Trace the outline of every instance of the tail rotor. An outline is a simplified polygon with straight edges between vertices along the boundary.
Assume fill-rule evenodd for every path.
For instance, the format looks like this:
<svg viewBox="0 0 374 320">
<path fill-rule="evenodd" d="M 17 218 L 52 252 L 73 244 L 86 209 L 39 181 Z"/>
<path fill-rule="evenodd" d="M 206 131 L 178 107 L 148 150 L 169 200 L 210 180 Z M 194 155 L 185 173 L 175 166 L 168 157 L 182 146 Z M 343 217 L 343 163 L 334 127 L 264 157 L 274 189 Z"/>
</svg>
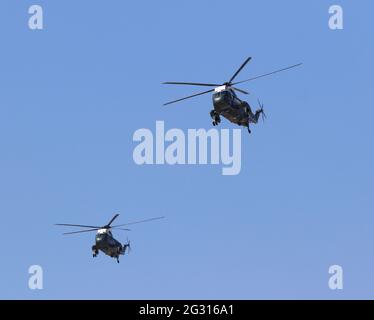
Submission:
<svg viewBox="0 0 374 320">
<path fill-rule="evenodd" d="M 125 243 L 123 247 L 124 249 L 124 254 L 126 250 L 126 248 L 129 254 L 131 251 L 131 244 L 129 239 L 127 237 L 127 243 Z"/>
<path fill-rule="evenodd" d="M 260 101 L 258 98 L 258 102 L 260 109 L 256 112 L 260 113 L 262 118 L 263 122 L 265 122 L 265 120 L 267 117 L 264 111 L 264 106 Z"/>
</svg>

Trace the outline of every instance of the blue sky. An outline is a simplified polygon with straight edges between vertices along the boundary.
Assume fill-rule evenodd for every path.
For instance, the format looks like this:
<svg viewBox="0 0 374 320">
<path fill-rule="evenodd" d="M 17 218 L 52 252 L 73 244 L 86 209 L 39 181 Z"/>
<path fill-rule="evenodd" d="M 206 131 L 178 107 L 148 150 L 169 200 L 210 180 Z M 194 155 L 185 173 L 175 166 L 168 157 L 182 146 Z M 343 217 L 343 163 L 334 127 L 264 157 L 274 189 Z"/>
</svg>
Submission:
<svg viewBox="0 0 374 320">
<path fill-rule="evenodd" d="M 372 103 L 373 44 L 372 40 L 374 6 L 371 1 L 281 1 L 142 1 L 6 1 L 1 4 L 0 32 L 2 41 L 0 83 L 0 209 L 2 234 L 0 298 L 35 299 L 294 299 L 312 298 L 325 299 L 372 298 L 374 258 L 372 251 L 374 154 L 372 147 L 374 109 Z M 303 61 L 302 68 L 242 85 L 252 93 L 247 100 L 253 104 L 259 97 L 265 105 L 268 121 L 254 127 L 252 136 L 242 133 L 242 170 L 238 176 L 222 176 L 219 166 L 137 166 L 132 159 L 134 131 L 140 128 L 154 129 L 156 120 L 163 120 L 167 129 L 210 128 L 211 97 L 204 96 L 165 108 L 162 103 L 194 92 L 195 88 L 161 86 L 162 81 L 225 81 L 248 55 L 254 58 L 240 75 L 239 80 Z M 129 256 L 122 257 L 120 264 L 102 254 L 94 260 L 91 255 L 94 233 L 65 237 L 55 223 L 103 224 L 115 213 L 120 213 L 119 223 L 162 215 L 166 220 L 134 226 L 129 234 L 116 232 L 118 240 L 131 239 L 133 250 Z M 28 30 L 28 6 L 39 3 L 44 8 L 44 31 Z M 328 267 L 335 263 L 344 268 L 344 290 L 332 292 L 328 287 Z M 328 28 L 328 7 L 338 3 L 344 8 L 344 30 L 332 31 Z M 28 267 L 34 264 L 42 265 L 44 272 L 44 290 L 28 290 Z M 220 128 L 236 128 L 225 120 Z"/>
</svg>

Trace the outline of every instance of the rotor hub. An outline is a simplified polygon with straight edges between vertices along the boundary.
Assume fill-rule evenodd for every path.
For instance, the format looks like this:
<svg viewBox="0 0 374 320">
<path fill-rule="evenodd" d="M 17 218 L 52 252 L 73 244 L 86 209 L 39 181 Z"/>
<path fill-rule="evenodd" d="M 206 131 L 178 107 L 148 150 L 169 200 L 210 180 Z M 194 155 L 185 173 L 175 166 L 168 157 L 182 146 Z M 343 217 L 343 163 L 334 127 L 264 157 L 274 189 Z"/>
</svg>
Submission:
<svg viewBox="0 0 374 320">
<path fill-rule="evenodd" d="M 215 88 L 214 91 L 217 93 L 224 91 L 228 89 L 228 85 L 225 84 L 221 86 Z"/>
</svg>

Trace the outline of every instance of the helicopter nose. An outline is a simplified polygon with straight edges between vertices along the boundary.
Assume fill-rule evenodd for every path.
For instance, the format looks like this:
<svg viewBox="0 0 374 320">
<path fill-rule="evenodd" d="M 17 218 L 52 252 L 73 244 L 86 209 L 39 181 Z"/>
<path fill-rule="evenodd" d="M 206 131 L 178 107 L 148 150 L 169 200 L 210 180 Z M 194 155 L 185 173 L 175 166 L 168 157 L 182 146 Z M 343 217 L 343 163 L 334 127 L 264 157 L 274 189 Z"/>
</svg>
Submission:
<svg viewBox="0 0 374 320">
<path fill-rule="evenodd" d="M 216 102 L 220 102 L 222 100 L 222 96 L 218 94 L 214 94 L 216 95 L 213 95 L 213 101 Z"/>
<path fill-rule="evenodd" d="M 227 103 L 227 95 L 223 93 L 218 93 L 213 95 L 213 101 L 214 105 L 222 105 Z"/>
<path fill-rule="evenodd" d="M 214 102 L 215 102 L 219 103 L 224 101 L 225 100 L 225 96 L 221 93 L 216 93 L 218 94 L 214 94 L 213 97 Z"/>
</svg>

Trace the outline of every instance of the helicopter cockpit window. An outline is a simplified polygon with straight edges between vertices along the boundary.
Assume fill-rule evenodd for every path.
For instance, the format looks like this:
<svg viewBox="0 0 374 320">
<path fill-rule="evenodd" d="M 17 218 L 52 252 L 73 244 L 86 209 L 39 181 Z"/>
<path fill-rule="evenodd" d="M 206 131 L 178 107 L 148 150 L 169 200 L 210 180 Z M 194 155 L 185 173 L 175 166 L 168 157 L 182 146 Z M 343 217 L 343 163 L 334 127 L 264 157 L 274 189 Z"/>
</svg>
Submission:
<svg viewBox="0 0 374 320">
<path fill-rule="evenodd" d="M 104 240 L 106 238 L 106 234 L 97 234 L 96 236 L 96 240 L 101 241 L 99 240 Z"/>
</svg>

